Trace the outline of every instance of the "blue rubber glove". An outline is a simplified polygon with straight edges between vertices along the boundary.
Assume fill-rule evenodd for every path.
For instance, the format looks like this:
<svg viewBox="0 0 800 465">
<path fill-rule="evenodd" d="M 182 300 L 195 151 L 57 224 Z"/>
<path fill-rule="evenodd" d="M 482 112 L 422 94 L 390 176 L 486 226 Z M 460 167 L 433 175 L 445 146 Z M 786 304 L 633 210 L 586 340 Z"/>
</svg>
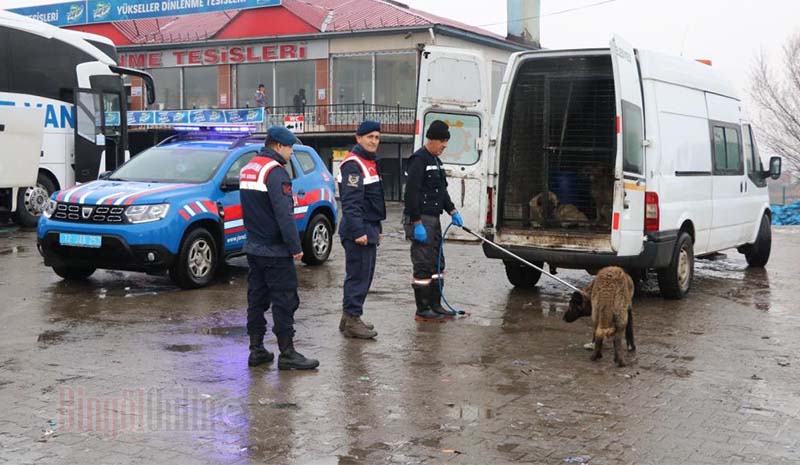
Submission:
<svg viewBox="0 0 800 465">
<path fill-rule="evenodd" d="M 425 243 L 427 240 L 427 234 L 424 226 L 420 223 L 414 225 L 414 240 L 418 242 Z"/>
<path fill-rule="evenodd" d="M 459 212 L 456 212 L 452 215 L 451 220 L 452 218 L 452 223 L 456 226 L 461 227 L 464 225 L 463 220 Z"/>
</svg>

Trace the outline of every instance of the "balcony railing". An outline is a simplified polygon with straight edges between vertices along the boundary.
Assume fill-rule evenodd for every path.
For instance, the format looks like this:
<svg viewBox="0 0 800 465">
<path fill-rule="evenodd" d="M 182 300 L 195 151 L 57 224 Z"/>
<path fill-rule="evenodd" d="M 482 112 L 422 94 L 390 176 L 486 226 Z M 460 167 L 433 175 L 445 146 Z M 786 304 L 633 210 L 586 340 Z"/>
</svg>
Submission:
<svg viewBox="0 0 800 465">
<path fill-rule="evenodd" d="M 354 133 L 361 121 L 368 120 L 380 122 L 382 133 L 414 135 L 415 127 L 416 109 L 407 107 L 361 103 L 350 104 L 308 105 L 302 107 L 290 106 L 268 107 L 267 123 L 286 126 L 298 133 Z"/>
</svg>

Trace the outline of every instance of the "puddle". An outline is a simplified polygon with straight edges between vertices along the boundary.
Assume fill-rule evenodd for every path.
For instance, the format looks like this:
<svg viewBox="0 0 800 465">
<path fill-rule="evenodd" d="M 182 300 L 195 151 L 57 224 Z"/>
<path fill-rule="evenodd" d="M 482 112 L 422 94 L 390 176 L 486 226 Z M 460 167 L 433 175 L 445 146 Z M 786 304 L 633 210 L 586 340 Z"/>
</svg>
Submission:
<svg viewBox="0 0 800 465">
<path fill-rule="evenodd" d="M 247 336 L 247 330 L 245 326 L 229 326 L 227 327 L 221 327 L 201 328 L 196 330 L 195 332 L 200 334 L 220 336 L 226 336 L 230 337 L 235 336 Z"/>
<path fill-rule="evenodd" d="M 180 345 L 169 345 L 164 348 L 169 351 L 185 353 L 185 352 L 198 351 L 202 349 L 202 345 L 186 344 Z"/>
</svg>

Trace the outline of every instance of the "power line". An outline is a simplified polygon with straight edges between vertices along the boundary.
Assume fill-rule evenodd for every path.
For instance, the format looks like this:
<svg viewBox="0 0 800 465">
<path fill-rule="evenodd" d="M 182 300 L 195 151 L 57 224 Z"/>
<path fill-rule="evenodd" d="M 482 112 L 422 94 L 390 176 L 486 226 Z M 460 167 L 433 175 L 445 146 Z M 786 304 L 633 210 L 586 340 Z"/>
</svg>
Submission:
<svg viewBox="0 0 800 465">
<path fill-rule="evenodd" d="M 568 9 L 553 12 L 541 15 L 517 19 L 513 22 L 517 22 L 525 20 L 534 19 L 562 14 L 570 12 L 594 7 L 599 6 L 605 4 L 616 2 L 618 0 L 604 0 L 598 2 Z M 503 21 L 505 22 L 500 22 L 477 25 L 477 27 L 483 27 L 504 24 L 508 23 L 510 21 Z"/>
</svg>

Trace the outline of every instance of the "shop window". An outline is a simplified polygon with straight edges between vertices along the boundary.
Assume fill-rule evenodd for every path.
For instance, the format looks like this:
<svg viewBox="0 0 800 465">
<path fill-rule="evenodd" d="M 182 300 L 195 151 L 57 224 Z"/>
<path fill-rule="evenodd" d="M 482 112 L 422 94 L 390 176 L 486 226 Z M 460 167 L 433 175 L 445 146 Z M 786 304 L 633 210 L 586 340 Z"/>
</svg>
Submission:
<svg viewBox="0 0 800 465">
<path fill-rule="evenodd" d="M 333 57 L 333 85 L 334 103 L 341 104 L 349 104 L 365 102 L 372 103 L 372 88 L 373 82 L 372 77 L 373 55 L 359 56 Z"/>
<path fill-rule="evenodd" d="M 404 53 L 400 54 L 376 54 L 375 104 L 408 107 L 415 107 L 416 95 L 416 55 L 412 53 Z"/>
<path fill-rule="evenodd" d="M 214 66 L 200 66 L 196 67 L 188 67 L 184 68 L 184 106 L 189 109 L 198 108 L 216 108 L 218 105 L 218 67 Z"/>
<path fill-rule="evenodd" d="M 181 76 L 181 68 L 157 68 L 147 70 L 153 76 L 156 93 L 156 100 L 152 107 L 155 109 L 182 109 L 180 88 Z"/>
<path fill-rule="evenodd" d="M 315 83 L 316 65 L 314 61 L 295 61 L 293 62 L 281 62 L 275 64 L 275 101 L 277 106 L 290 107 L 292 112 L 297 113 L 302 113 L 305 105 L 313 105 L 315 102 Z"/>
<path fill-rule="evenodd" d="M 255 94 L 259 84 L 264 84 L 267 104 L 270 107 L 276 105 L 275 101 L 273 85 L 273 63 L 255 63 L 253 64 L 239 64 L 236 69 L 237 108 L 251 108 L 256 106 L 255 101 Z"/>
</svg>

